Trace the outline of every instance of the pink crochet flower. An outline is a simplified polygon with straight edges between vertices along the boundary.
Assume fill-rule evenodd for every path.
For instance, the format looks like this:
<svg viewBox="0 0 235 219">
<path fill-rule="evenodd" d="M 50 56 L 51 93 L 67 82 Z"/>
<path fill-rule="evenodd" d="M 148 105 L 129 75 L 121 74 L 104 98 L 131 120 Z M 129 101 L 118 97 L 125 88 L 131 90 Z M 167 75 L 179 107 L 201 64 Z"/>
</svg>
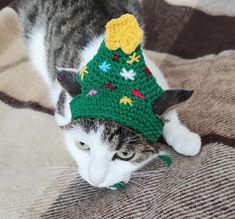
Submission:
<svg viewBox="0 0 235 219">
<path fill-rule="evenodd" d="M 88 96 L 93 96 L 97 94 L 98 93 L 97 90 L 93 89 L 92 90 L 91 89 L 87 95 Z"/>
</svg>

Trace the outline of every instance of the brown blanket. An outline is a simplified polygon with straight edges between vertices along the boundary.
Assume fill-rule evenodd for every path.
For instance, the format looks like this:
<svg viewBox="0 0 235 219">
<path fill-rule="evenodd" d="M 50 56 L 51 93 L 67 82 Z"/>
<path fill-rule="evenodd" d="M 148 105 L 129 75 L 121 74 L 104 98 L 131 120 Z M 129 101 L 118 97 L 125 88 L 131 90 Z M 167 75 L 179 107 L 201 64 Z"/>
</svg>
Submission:
<svg viewBox="0 0 235 219">
<path fill-rule="evenodd" d="M 234 218 L 235 204 L 235 115 L 235 44 L 234 40 L 235 12 L 222 0 L 193 1 L 167 0 L 171 5 L 162 0 L 147 0 L 144 5 L 144 10 L 147 32 L 146 48 L 157 51 L 148 52 L 150 57 L 157 63 L 166 76 L 172 87 L 180 87 L 191 88 L 195 90 L 193 97 L 179 109 L 180 116 L 184 123 L 194 131 L 201 134 L 203 142 L 203 148 L 200 154 L 192 159 L 177 154 L 163 143 L 162 148 L 172 154 L 173 163 L 169 168 L 157 160 L 153 162 L 132 179 L 127 189 L 120 191 L 101 190 L 91 187 L 76 174 L 76 166 L 64 148 L 61 130 L 57 126 L 53 117 L 53 110 L 47 96 L 47 92 L 44 84 L 28 61 L 20 35 L 20 31 L 15 12 L 8 7 L 0 12 L 0 187 L 0 210 L 1 218 L 63 218 L 67 219 L 78 218 L 134 218 L 173 218 Z M 187 4 L 187 7 L 175 6 L 175 4 Z"/>
</svg>

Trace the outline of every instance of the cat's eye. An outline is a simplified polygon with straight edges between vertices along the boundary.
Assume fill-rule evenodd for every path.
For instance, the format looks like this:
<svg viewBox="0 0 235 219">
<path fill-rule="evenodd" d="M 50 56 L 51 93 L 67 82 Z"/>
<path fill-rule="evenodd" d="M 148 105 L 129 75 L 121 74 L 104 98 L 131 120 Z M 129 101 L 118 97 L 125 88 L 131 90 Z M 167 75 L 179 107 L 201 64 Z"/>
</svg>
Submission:
<svg viewBox="0 0 235 219">
<path fill-rule="evenodd" d="M 86 144 L 82 142 L 77 142 L 78 149 L 79 148 L 83 150 L 90 150 L 90 147 Z"/>
<path fill-rule="evenodd" d="M 132 159 L 133 157 L 134 159 L 135 153 L 134 151 L 120 150 L 122 151 L 119 151 L 115 154 L 115 158 L 118 158 L 122 160 L 128 161 Z"/>
</svg>

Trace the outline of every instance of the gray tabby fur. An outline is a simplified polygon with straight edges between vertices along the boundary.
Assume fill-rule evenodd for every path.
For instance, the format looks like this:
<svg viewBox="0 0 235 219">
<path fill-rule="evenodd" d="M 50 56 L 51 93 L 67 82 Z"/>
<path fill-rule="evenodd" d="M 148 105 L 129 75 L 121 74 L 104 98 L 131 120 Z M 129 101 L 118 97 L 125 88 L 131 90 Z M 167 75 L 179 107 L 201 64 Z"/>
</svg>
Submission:
<svg viewBox="0 0 235 219">
<path fill-rule="evenodd" d="M 20 15 L 20 19 L 23 26 L 24 35 L 26 40 L 31 33 L 33 28 L 41 23 L 46 24 L 46 47 L 48 54 L 48 67 L 52 78 L 55 79 L 56 75 L 56 67 L 60 66 L 72 68 L 78 68 L 80 61 L 80 55 L 81 49 L 86 47 L 86 46 L 91 40 L 104 32 L 105 25 L 110 19 L 118 17 L 126 13 L 131 13 L 136 16 L 140 23 L 143 23 L 140 14 L 140 6 L 139 1 L 135 0 L 58 0 L 21 0 L 18 10 Z"/>
</svg>

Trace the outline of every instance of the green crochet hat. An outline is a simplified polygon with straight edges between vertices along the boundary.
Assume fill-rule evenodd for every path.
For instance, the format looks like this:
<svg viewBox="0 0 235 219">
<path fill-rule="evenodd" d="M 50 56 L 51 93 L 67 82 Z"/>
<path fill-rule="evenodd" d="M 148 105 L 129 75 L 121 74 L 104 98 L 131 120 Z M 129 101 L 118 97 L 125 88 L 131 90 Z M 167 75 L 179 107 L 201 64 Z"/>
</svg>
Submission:
<svg viewBox="0 0 235 219">
<path fill-rule="evenodd" d="M 157 84 L 149 69 L 146 65 L 142 52 L 141 44 L 143 33 L 136 20 L 133 15 L 127 14 L 119 18 L 111 20 L 106 26 L 106 36 L 97 53 L 89 63 L 81 69 L 76 79 L 81 87 L 81 92 L 78 96 L 74 97 L 70 104 L 73 120 L 81 118 L 90 118 L 103 119 L 113 121 L 130 128 L 143 135 L 150 143 L 154 143 L 162 133 L 164 124 L 162 120 L 154 113 L 152 104 L 155 99 L 160 97 L 163 93 L 163 89 Z"/>
</svg>

